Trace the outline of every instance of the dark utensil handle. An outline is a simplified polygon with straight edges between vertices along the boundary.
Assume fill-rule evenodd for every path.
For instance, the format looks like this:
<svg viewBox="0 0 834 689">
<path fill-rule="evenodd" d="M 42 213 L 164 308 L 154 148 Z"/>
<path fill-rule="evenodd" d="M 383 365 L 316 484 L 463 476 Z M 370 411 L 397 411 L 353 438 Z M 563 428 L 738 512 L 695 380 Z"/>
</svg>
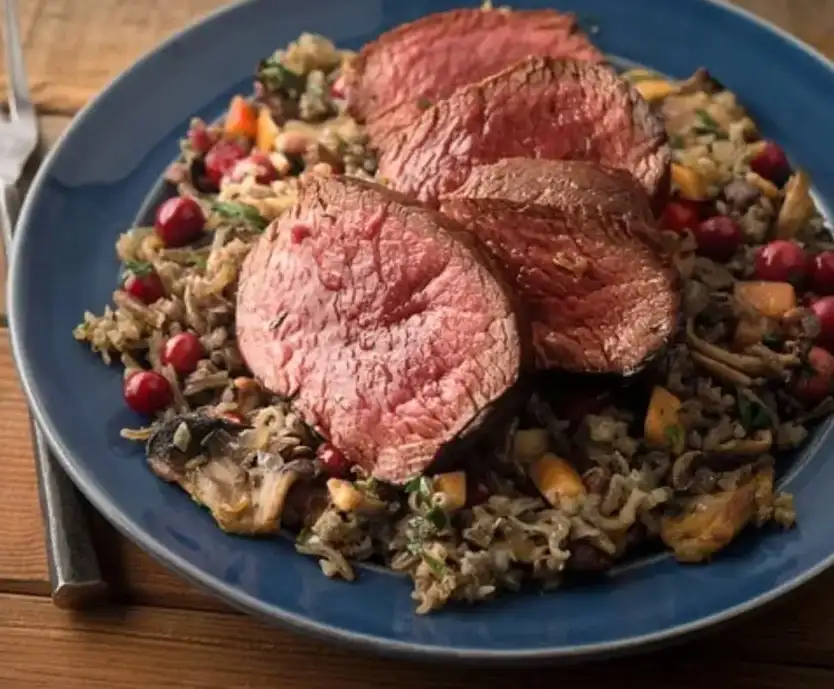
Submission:
<svg viewBox="0 0 834 689">
<path fill-rule="evenodd" d="M 107 587 L 101 573 L 80 495 L 51 452 L 41 429 L 32 420 L 32 435 L 38 479 L 41 511 L 43 515 L 53 603 L 60 608 L 76 608 L 85 607 L 103 600 Z M 19 207 L 19 196 L 14 186 L 4 183 L 0 200 L 0 223 L 7 256 L 12 245 L 13 233 Z"/>
</svg>

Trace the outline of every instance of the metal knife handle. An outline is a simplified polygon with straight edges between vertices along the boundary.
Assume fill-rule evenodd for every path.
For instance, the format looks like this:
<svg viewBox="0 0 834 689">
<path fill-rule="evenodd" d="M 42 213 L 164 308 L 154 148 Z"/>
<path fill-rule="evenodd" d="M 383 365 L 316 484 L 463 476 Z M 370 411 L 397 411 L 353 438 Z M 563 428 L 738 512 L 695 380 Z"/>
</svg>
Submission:
<svg viewBox="0 0 834 689">
<path fill-rule="evenodd" d="M 51 452 L 41 430 L 32 419 L 32 435 L 39 488 L 40 505 L 44 523 L 52 596 L 55 605 L 62 608 L 82 608 L 101 601 L 107 592 L 107 585 L 102 576 L 80 495 Z M 19 197 L 15 186 L 3 184 L 0 199 L 0 224 L 7 255 L 12 245 L 14 229 L 19 209 Z"/>
</svg>

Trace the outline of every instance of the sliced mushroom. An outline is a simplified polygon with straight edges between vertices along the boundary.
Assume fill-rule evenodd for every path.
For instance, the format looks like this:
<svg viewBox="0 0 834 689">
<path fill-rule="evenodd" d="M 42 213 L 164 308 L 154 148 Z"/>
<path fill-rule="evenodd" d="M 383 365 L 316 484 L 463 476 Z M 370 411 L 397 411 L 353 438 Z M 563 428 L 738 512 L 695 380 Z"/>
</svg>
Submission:
<svg viewBox="0 0 834 689">
<path fill-rule="evenodd" d="M 752 518 L 756 509 L 756 496 L 757 484 L 752 480 L 734 489 L 707 495 L 698 496 L 687 500 L 679 514 L 664 515 L 661 520 L 660 535 L 664 543 L 673 550 L 676 558 L 682 562 L 699 562 L 707 559 L 728 545 Z"/>
<path fill-rule="evenodd" d="M 715 361 L 751 376 L 761 376 L 766 372 L 767 368 L 759 358 L 736 354 L 707 342 L 696 335 L 694 325 L 694 318 L 689 318 L 686 324 L 686 339 L 690 347 L 697 352 Z"/>
<path fill-rule="evenodd" d="M 703 455 L 700 451 L 690 451 L 680 455 L 673 464 L 670 473 L 670 481 L 673 488 L 677 491 L 686 491 L 692 486 L 696 469 L 699 468 Z"/>
<path fill-rule="evenodd" d="M 273 533 L 279 530 L 281 516 L 289 491 L 301 478 L 313 478 L 316 468 L 311 460 L 297 460 L 284 464 L 275 457 L 262 452 L 256 461 L 251 461 L 251 454 L 237 444 L 237 434 L 246 427 L 224 418 L 217 418 L 198 413 L 190 413 L 177 416 L 160 424 L 149 439 L 147 445 L 148 460 L 153 470 L 164 479 L 176 483 L 194 499 L 208 509 L 221 528 L 232 533 L 254 534 Z"/>
<path fill-rule="evenodd" d="M 789 369 L 797 367 L 801 365 L 801 359 L 795 352 L 781 353 L 777 352 L 760 343 L 748 347 L 745 351 L 749 354 L 758 358 L 769 368 L 771 372 L 777 375 L 783 376 L 789 374 Z"/>
<path fill-rule="evenodd" d="M 776 236 L 780 239 L 792 239 L 811 217 L 814 211 L 814 204 L 810 194 L 810 181 L 807 175 L 801 171 L 797 171 L 788 181 L 785 187 L 785 198 L 776 223 Z"/>
<path fill-rule="evenodd" d="M 771 430 L 761 430 L 754 433 L 752 437 L 740 439 L 734 439 L 719 445 L 712 451 L 715 454 L 742 455 L 754 457 L 767 453 L 773 447 L 773 436 Z"/>
<path fill-rule="evenodd" d="M 146 445 L 146 453 L 149 458 L 162 462 L 175 464 L 181 466 L 186 461 L 204 452 L 204 445 L 212 434 L 220 432 L 229 432 L 234 433 L 243 430 L 247 426 L 235 423 L 226 418 L 210 416 L 197 412 L 178 415 L 157 425 L 154 429 Z M 183 427 L 189 436 L 184 446 L 182 439 L 184 434 Z"/>
<path fill-rule="evenodd" d="M 689 352 L 693 362 L 700 366 L 713 376 L 718 379 L 726 383 L 749 387 L 754 384 L 754 380 L 749 376 L 721 362 L 715 360 L 696 351 Z"/>
</svg>

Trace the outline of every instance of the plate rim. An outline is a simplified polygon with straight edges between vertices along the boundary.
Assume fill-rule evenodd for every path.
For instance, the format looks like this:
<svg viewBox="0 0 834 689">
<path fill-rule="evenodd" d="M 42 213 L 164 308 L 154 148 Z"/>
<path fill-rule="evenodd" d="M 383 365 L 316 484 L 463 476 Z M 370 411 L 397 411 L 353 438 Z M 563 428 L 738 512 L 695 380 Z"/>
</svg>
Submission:
<svg viewBox="0 0 834 689">
<path fill-rule="evenodd" d="M 123 535 L 141 547 L 144 552 L 188 581 L 219 597 L 233 607 L 273 624 L 345 646 L 405 659 L 503 664 L 555 662 L 564 663 L 636 653 L 683 641 L 696 634 L 756 610 L 802 586 L 834 565 L 834 550 L 814 566 L 773 588 L 720 611 L 680 624 L 622 639 L 539 649 L 487 649 L 473 646 L 452 648 L 386 638 L 316 621 L 262 601 L 208 573 L 167 549 L 145 530 L 126 516 L 115 500 L 110 500 L 98 486 L 93 472 L 76 465 L 74 454 L 63 441 L 41 403 L 35 375 L 16 325 L 21 309 L 18 285 L 23 279 L 21 241 L 15 241 L 9 256 L 6 303 L 8 327 L 14 364 L 29 407 L 60 464 L 86 499 Z M 249 0 L 235 0 L 190 22 L 141 55 L 102 89 L 77 113 L 41 162 L 27 193 L 18 219 L 19 237 L 29 232 L 36 198 L 63 146 L 111 90 L 131 78 L 132 74 L 149 60 L 204 24 L 215 21 L 247 4 Z M 687 0 L 693 3 L 713 6 L 777 36 L 786 43 L 816 61 L 834 76 L 834 61 L 786 30 L 744 8 L 723 0 Z"/>
</svg>

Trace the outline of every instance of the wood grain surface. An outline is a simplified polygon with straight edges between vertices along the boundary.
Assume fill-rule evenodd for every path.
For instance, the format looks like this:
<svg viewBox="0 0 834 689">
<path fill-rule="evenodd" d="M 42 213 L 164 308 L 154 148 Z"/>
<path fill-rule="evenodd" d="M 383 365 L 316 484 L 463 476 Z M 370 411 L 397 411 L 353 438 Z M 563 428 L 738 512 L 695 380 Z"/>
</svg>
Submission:
<svg viewBox="0 0 834 689">
<path fill-rule="evenodd" d="M 18 385 L 6 331 L 0 328 L 0 447 L 3 451 L 0 499 L 5 518 L 0 521 L 0 687 L 108 689 L 151 687 L 277 687 L 314 689 L 320 687 L 494 687 L 522 683 L 534 687 L 568 683 L 573 687 L 664 688 L 759 689 L 804 687 L 819 689 L 834 688 L 834 571 L 779 602 L 701 640 L 641 658 L 608 662 L 589 667 L 555 670 L 500 671 L 411 665 L 335 649 L 241 616 L 211 596 L 178 579 L 116 533 L 96 513 L 91 515 L 98 547 L 108 579 L 115 585 L 115 604 L 106 610 L 82 615 L 58 611 L 47 599 L 48 581 L 25 401 Z M 41 112 L 42 152 L 54 143 L 75 112 L 134 59 L 173 32 L 224 4 L 218 0 L 19 0 L 32 91 Z M 740 5 L 774 22 L 834 58 L 834 0 L 739 0 Z M 0 95 L 5 87 L 5 75 L 0 75 Z"/>
</svg>

